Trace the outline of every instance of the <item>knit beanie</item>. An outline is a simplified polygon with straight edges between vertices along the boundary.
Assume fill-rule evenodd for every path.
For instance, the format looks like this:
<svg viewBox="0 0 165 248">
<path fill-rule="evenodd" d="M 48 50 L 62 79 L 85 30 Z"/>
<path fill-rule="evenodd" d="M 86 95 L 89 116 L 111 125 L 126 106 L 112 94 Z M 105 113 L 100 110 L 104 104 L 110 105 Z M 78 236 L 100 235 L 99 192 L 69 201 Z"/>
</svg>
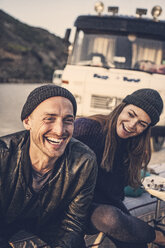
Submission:
<svg viewBox="0 0 165 248">
<path fill-rule="evenodd" d="M 70 100 L 73 106 L 74 116 L 76 115 L 77 107 L 76 101 L 74 97 L 71 93 L 71 92 L 64 88 L 63 87 L 52 84 L 53 85 L 49 84 L 48 85 L 44 85 L 36 88 L 30 93 L 23 107 L 21 114 L 21 119 L 22 121 L 33 112 L 34 109 L 42 102 L 47 99 L 51 97 L 59 96 L 64 97 Z"/>
<path fill-rule="evenodd" d="M 161 97 L 159 93 L 155 90 L 148 88 L 144 88 L 136 91 L 131 94 L 126 96 L 122 101 L 128 104 L 132 104 L 144 110 L 149 116 L 151 120 L 151 124 L 149 125 L 154 126 L 159 120 L 160 114 L 162 113 L 163 107 L 163 102 Z"/>
</svg>

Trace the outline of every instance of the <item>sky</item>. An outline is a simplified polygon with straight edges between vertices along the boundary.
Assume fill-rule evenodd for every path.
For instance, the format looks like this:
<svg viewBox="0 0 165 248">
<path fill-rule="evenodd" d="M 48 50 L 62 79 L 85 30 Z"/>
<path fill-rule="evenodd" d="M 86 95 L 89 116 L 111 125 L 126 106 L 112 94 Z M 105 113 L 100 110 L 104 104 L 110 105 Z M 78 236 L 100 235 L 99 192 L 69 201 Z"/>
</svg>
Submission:
<svg viewBox="0 0 165 248">
<path fill-rule="evenodd" d="M 0 0 L 0 8 L 8 14 L 22 22 L 27 24 L 31 26 L 43 28 L 56 35 L 62 38 L 64 37 L 65 31 L 68 28 L 72 28 L 75 20 L 78 15 L 95 14 L 94 7 L 96 0 Z M 107 13 L 107 6 L 119 6 L 119 14 L 124 15 L 135 15 L 136 8 L 147 8 L 148 10 L 147 17 L 151 17 L 151 11 L 154 5 L 159 5 L 162 7 L 163 11 L 160 19 L 165 20 L 165 0 L 103 0 L 104 6 L 104 13 Z"/>
</svg>

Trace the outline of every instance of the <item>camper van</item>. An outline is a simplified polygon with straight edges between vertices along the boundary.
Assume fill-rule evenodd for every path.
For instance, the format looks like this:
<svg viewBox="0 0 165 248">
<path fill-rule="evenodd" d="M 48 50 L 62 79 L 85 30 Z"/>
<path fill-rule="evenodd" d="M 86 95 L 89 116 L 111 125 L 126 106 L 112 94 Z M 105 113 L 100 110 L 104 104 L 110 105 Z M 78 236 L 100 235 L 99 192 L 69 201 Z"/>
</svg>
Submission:
<svg viewBox="0 0 165 248">
<path fill-rule="evenodd" d="M 103 14 L 104 6 L 103 2 L 97 2 L 94 7 L 98 15 L 86 15 L 78 16 L 74 24 L 75 34 L 74 41 L 69 48 L 69 53 L 68 60 L 63 72 L 62 79 L 62 86 L 70 90 L 76 98 L 78 106 L 77 116 L 87 116 L 99 113 L 107 114 L 115 108 L 122 100 L 126 95 L 141 88 L 152 88 L 158 90 L 165 102 L 165 21 L 160 21 L 159 16 L 162 10 L 160 6 L 153 7 L 152 12 L 152 18 L 146 18 L 147 9 L 136 9 L 136 16 L 124 16 L 118 15 L 119 8 L 114 6 L 109 6 L 106 14 Z M 153 139 L 154 150 L 159 150 L 164 142 L 164 137 L 157 137 Z M 158 125 L 165 126 L 165 109 Z M 69 37 L 67 29 L 67 38 Z"/>
</svg>

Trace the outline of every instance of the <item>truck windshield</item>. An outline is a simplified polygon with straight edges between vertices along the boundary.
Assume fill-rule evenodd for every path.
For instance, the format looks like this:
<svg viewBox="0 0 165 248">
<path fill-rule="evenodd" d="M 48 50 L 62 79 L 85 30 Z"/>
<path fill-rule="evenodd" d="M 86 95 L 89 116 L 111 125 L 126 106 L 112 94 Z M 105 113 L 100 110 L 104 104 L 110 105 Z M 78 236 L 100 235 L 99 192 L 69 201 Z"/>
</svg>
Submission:
<svg viewBox="0 0 165 248">
<path fill-rule="evenodd" d="M 110 68 L 138 70 L 144 71 L 152 73 L 158 73 L 165 74 L 165 42 L 146 38 L 137 37 L 134 35 L 123 36 L 119 35 L 97 34 L 85 33 L 81 30 L 77 31 L 72 53 L 68 62 L 73 65 L 92 66 L 96 66 Z"/>
</svg>

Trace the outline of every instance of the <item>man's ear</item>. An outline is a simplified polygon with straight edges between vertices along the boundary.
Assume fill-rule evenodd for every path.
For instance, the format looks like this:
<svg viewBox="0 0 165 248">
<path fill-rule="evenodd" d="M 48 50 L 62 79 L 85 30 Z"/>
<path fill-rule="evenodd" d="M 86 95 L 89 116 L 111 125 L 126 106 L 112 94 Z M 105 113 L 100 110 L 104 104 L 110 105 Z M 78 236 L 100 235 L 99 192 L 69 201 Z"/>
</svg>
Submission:
<svg viewBox="0 0 165 248">
<path fill-rule="evenodd" d="M 30 123 L 29 116 L 27 117 L 23 120 L 23 124 L 26 130 L 30 130 Z"/>
</svg>

